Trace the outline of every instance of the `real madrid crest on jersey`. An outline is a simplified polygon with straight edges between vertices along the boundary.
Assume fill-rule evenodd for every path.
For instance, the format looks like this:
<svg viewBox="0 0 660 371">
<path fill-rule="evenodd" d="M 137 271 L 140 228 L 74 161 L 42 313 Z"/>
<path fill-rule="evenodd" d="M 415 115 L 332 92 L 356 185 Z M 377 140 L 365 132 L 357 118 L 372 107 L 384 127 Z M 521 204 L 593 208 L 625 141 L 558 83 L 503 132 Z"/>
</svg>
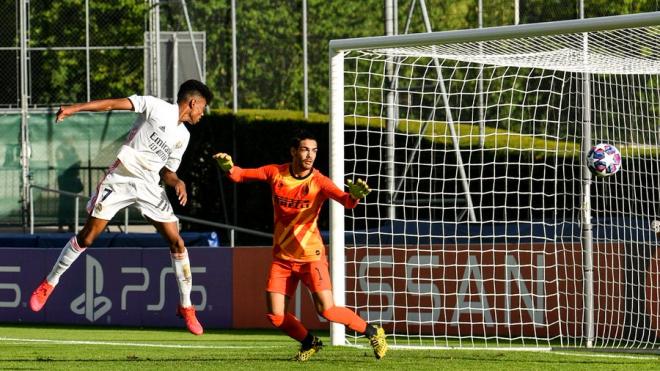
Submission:
<svg viewBox="0 0 660 371">
<path fill-rule="evenodd" d="M 179 141 L 175 144 L 175 148 L 178 149 L 182 147 L 183 145 L 184 144 L 180 141 Z"/>
</svg>

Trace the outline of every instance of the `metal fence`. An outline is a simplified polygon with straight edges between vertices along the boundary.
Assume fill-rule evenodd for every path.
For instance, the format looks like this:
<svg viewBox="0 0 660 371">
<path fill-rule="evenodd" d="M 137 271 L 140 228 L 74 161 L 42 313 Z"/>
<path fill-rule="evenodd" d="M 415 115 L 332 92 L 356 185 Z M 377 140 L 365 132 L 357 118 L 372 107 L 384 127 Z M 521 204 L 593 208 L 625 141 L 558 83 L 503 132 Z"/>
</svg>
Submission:
<svg viewBox="0 0 660 371">
<path fill-rule="evenodd" d="M 80 210 L 90 198 L 81 193 L 74 193 L 40 186 L 32 185 L 29 190 L 30 194 L 30 198 L 37 201 L 30 204 L 30 219 L 29 233 L 34 234 L 38 219 L 44 218 L 44 210 L 34 210 L 42 203 L 38 201 L 41 197 L 45 199 L 57 200 L 59 206 L 57 218 L 58 222 L 65 220 L 62 226 L 67 228 L 69 232 L 73 232 L 77 233 L 81 227 L 82 221 L 81 215 L 85 215 Z M 213 228 L 225 229 L 229 231 L 229 247 L 235 247 L 235 233 L 239 232 L 251 235 L 268 238 L 272 238 L 272 234 L 227 224 L 208 221 L 181 215 L 176 215 L 179 219 Z M 136 221 L 130 216 L 140 213 L 136 208 L 128 207 L 115 217 L 118 221 L 119 228 L 125 233 L 128 233 L 129 224 L 146 224 L 142 219 L 142 223 Z M 62 206 L 63 203 L 71 205 L 63 209 Z M 39 197 L 34 194 L 39 192 Z M 35 216 L 40 214 L 39 218 Z"/>
<path fill-rule="evenodd" d="M 383 34 L 383 5 L 393 7 L 393 33 L 422 32 L 426 30 L 419 12 L 423 7 L 428 9 L 433 30 L 512 24 L 518 18 L 521 23 L 545 21 L 579 17 L 578 9 L 583 5 L 587 18 L 614 11 L 637 12 L 658 10 L 658 1 L 644 0 L 611 10 L 607 2 L 576 0 L 564 3 L 553 0 L 535 0 L 521 3 L 517 0 L 466 0 L 451 2 L 444 0 L 366 0 L 350 6 L 331 5 L 321 2 L 294 1 L 282 3 L 275 0 L 237 2 L 232 0 L 197 1 L 173 0 L 138 0 L 127 2 L 101 0 L 51 1 L 17 0 L 0 2 L 0 61 L 3 67 L 0 71 L 0 114 L 13 114 L 20 118 L 0 137 L 0 152 L 6 156 L 2 170 L 12 174 L 10 187 L 0 191 L 0 222 L 17 222 L 27 226 L 29 181 L 38 175 L 29 168 L 39 169 L 51 167 L 50 159 L 34 159 L 35 154 L 52 152 L 31 148 L 34 114 L 52 113 L 61 104 L 140 93 L 171 97 L 177 83 L 186 77 L 174 72 L 183 71 L 205 80 L 207 76 L 206 61 L 209 65 L 207 82 L 216 95 L 214 106 L 299 109 L 321 112 L 327 111 L 327 43 L 329 39 Z M 178 55 L 193 58 L 185 61 L 169 57 L 178 53 L 171 43 L 178 43 L 184 51 Z M 307 42 L 310 50 L 308 67 Z"/>
<path fill-rule="evenodd" d="M 107 1 L 35 1 L 19 0 L 10 5 L 5 2 L 4 31 L 0 32 L 0 62 L 3 66 L 0 77 L 8 83 L 0 94 L 0 109 L 21 109 L 21 84 L 26 84 L 28 108 L 54 106 L 62 103 L 82 101 L 100 97 L 107 97 L 108 93 L 113 93 L 113 86 L 119 77 L 137 91 L 143 91 L 142 85 L 144 49 L 143 36 L 149 26 L 144 20 L 149 8 L 147 0 L 138 11 L 129 7 L 109 6 Z M 20 81 L 22 64 L 26 67 L 28 82 Z M 121 30 L 117 25 L 132 25 L 129 29 Z M 22 47 L 26 61 L 21 61 Z"/>
<path fill-rule="evenodd" d="M 347 6 L 308 1 L 250 0 L 237 2 L 229 0 L 195 1 L 173 0 L 137 0 L 130 2 L 100 0 L 52 1 L 17 0 L 0 2 L 0 58 L 3 68 L 0 72 L 3 84 L 0 88 L 0 109 L 21 110 L 21 65 L 26 67 L 25 91 L 28 108 L 56 106 L 60 104 L 114 96 L 124 96 L 128 91 L 158 94 L 172 76 L 156 76 L 167 73 L 171 59 L 166 58 L 173 42 L 187 43 L 180 56 L 190 56 L 191 60 L 181 64 L 191 68 L 191 73 L 206 77 L 205 58 L 209 62 L 208 82 L 218 97 L 216 104 L 254 108 L 257 101 L 265 108 L 306 109 L 308 103 L 312 112 L 327 111 L 327 43 L 330 39 L 382 35 L 385 31 L 384 7 L 392 8 L 393 33 L 425 32 L 425 23 L 421 16 L 421 9 L 428 9 L 431 28 L 436 31 L 460 28 L 472 28 L 579 18 L 582 6 L 586 17 L 654 11 L 660 9 L 656 0 L 643 0 L 612 6 L 617 1 L 581 0 L 563 1 L 551 0 L 463 0 L 454 2 L 443 0 L 367 0 Z M 204 39 L 204 44 L 192 44 L 188 41 L 194 36 L 195 40 Z"/>
<path fill-rule="evenodd" d="M 74 205 L 78 198 L 90 199 L 98 180 L 102 178 L 105 173 L 106 167 L 85 167 L 73 166 L 64 170 L 65 171 L 56 168 L 32 169 L 31 178 L 33 190 L 31 196 L 31 224 L 36 225 L 54 225 L 71 230 L 73 229 L 74 216 L 78 211 L 82 216 L 86 215 L 85 208 L 86 201 L 80 204 Z M 132 224 L 145 224 L 139 213 L 133 212 L 127 216 Z"/>
</svg>

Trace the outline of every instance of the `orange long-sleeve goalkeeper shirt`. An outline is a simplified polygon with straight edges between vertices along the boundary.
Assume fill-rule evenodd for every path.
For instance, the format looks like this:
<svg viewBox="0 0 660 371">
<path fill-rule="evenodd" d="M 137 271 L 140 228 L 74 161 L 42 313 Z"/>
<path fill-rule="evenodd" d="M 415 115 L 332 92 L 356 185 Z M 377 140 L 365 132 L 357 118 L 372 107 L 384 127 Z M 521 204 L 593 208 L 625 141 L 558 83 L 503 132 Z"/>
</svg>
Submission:
<svg viewBox="0 0 660 371">
<path fill-rule="evenodd" d="M 256 181 L 269 182 L 272 192 L 272 199 L 274 214 L 273 256 L 287 261 L 302 262 L 317 261 L 325 255 L 325 248 L 317 224 L 318 216 L 325 200 L 331 198 L 348 208 L 353 208 L 358 204 L 358 200 L 351 199 L 349 193 L 341 191 L 330 179 L 315 169 L 303 178 L 295 178 L 290 171 L 290 163 L 279 165 L 268 165 L 253 169 L 245 169 L 235 166 L 229 171 L 229 177 L 233 182 Z"/>
</svg>

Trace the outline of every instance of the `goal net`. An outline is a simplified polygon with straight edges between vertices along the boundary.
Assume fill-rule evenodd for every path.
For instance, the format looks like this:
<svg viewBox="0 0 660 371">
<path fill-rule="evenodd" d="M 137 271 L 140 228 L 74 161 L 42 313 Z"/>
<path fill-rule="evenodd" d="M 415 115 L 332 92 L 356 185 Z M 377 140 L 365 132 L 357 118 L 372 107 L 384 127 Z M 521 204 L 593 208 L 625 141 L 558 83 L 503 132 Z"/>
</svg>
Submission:
<svg viewBox="0 0 660 371">
<path fill-rule="evenodd" d="M 331 46 L 331 176 L 338 185 L 346 179 L 364 178 L 374 191 L 353 211 L 331 205 L 331 256 L 336 301 L 350 307 L 370 323 L 382 324 L 393 346 L 450 347 L 597 347 L 657 350 L 660 345 L 660 242 L 649 225 L 660 213 L 660 12 L 646 14 L 477 30 L 332 41 Z M 585 154 L 593 144 L 605 142 L 615 145 L 623 154 L 622 170 L 611 177 L 595 178 L 585 167 Z M 356 342 L 356 334 L 333 326 L 333 343 Z"/>
</svg>

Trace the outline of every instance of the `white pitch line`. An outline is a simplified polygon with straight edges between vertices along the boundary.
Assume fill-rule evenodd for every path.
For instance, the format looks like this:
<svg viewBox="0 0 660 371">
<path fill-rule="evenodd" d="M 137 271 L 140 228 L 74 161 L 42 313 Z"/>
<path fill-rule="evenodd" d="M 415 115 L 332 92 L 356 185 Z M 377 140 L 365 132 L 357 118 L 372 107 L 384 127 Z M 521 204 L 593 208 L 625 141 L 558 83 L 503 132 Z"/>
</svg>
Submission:
<svg viewBox="0 0 660 371">
<path fill-rule="evenodd" d="M 30 339 L 16 338 L 0 337 L 0 342 L 4 342 L 14 344 L 37 343 L 45 343 L 65 345 L 97 345 L 120 346 L 148 347 L 157 348 L 201 349 L 250 349 L 277 348 L 283 346 L 236 346 L 228 345 L 224 346 L 204 345 L 159 344 L 145 343 L 116 342 L 98 341 L 59 340 L 49 339 Z M 652 356 L 638 356 L 610 354 L 580 353 L 552 351 L 550 354 L 556 354 L 580 357 L 622 358 L 626 359 L 647 360 L 653 360 L 659 358 Z M 420 347 L 395 345 L 390 348 L 398 348 L 403 350 L 420 349 Z M 475 349 L 443 348 L 422 347 L 423 349 L 456 350 L 473 350 Z M 478 350 L 503 350 L 494 348 L 481 348 Z M 364 346 L 351 344 L 351 346 L 358 348 L 367 348 Z M 536 351 L 546 351 L 546 349 L 536 349 Z M 514 349 L 518 351 L 521 349 Z"/>
<path fill-rule="evenodd" d="M 635 359 L 640 360 L 653 360 L 658 359 L 658 357 L 650 356 L 641 356 L 643 355 L 638 356 L 628 355 L 606 354 L 587 353 L 583 353 L 561 352 L 554 351 L 550 354 L 556 354 L 573 356 L 580 357 L 590 357 L 613 358 Z"/>
<path fill-rule="evenodd" d="M 135 343 L 127 342 L 88 341 L 66 340 L 40 339 L 30 339 L 16 338 L 0 337 L 0 341 L 14 344 L 31 343 L 45 343 L 65 345 L 97 345 L 120 346 L 148 347 L 161 348 L 173 348 L 196 349 L 237 349 L 276 348 L 280 346 L 236 346 L 228 345 L 224 346 L 204 345 L 192 345 L 170 344 Z"/>
<path fill-rule="evenodd" d="M 455 351 L 472 351 L 476 350 L 481 351 L 506 351 L 529 352 L 542 352 L 548 354 L 555 354 L 572 356 L 577 357 L 590 357 L 613 358 L 645 360 L 654 360 L 660 358 L 652 355 L 640 355 L 610 354 L 587 353 L 581 352 L 566 352 L 556 351 L 549 347 L 530 348 L 518 347 L 509 348 L 483 347 L 470 348 L 450 347 L 425 346 L 389 345 L 389 349 L 414 350 L 432 350 Z M 348 344 L 348 346 L 359 348 L 368 348 L 368 346 L 352 344 Z"/>
</svg>

